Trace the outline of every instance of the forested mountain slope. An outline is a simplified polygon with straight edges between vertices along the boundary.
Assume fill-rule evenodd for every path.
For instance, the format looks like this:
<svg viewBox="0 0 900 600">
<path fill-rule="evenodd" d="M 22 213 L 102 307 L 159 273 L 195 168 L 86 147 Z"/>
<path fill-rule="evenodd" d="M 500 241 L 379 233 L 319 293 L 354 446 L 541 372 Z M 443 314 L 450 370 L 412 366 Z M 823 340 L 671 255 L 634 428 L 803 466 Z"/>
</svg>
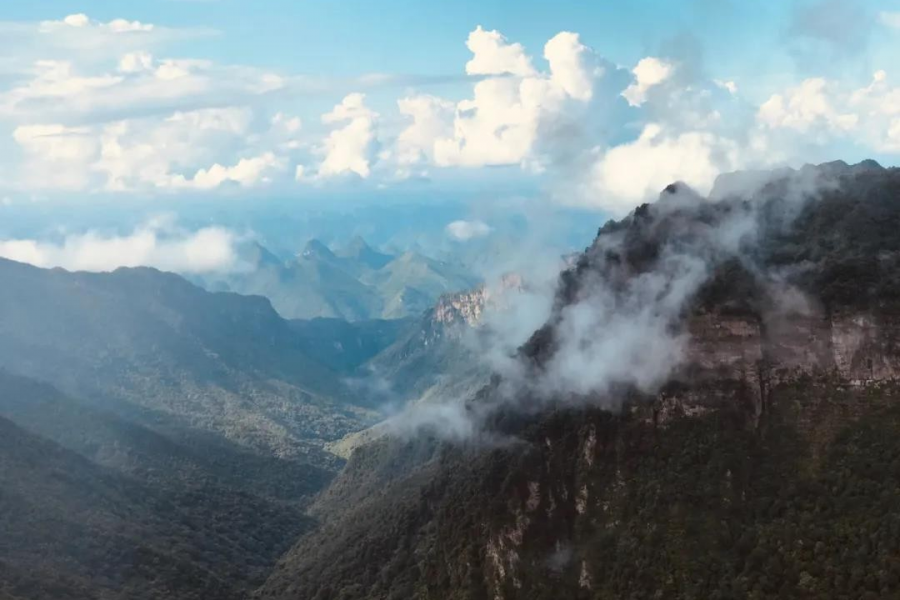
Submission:
<svg viewBox="0 0 900 600">
<path fill-rule="evenodd" d="M 142 424 L 158 425 L 173 433 L 182 427 L 188 436 L 197 431 L 212 433 L 257 452 L 297 458 L 327 466 L 332 459 L 321 451 L 322 444 L 363 426 L 375 416 L 355 403 L 356 399 L 333 370 L 318 361 L 292 325 L 280 317 L 265 298 L 206 292 L 176 275 L 145 268 L 119 270 L 112 273 L 72 273 L 61 270 L 45 270 L 0 259 L 0 365 L 8 371 L 51 383 L 63 391 Z"/>
<path fill-rule="evenodd" d="M 623 221 L 608 223 L 572 269 L 562 275 L 552 318 L 521 350 L 518 378 L 494 382 L 466 404 L 474 434 L 462 442 L 442 441 L 439 421 L 430 438 L 382 440 L 359 450 L 315 508 L 323 524 L 300 540 L 257 594 L 265 598 L 367 599 L 664 598 L 890 598 L 900 593 L 900 237 L 900 171 L 865 162 L 721 178 L 709 201 L 680 184 L 668 187 L 657 203 L 642 206 Z"/>
<path fill-rule="evenodd" d="M 243 598 L 251 585 L 259 582 L 281 550 L 308 526 L 308 520 L 293 509 L 246 494 L 228 493 L 203 485 L 178 487 L 157 482 L 151 485 L 99 466 L 73 452 L 19 428 L 5 418 L 0 418 L 0 581 L 0 592 L 12 597 L 33 600 L 94 599 L 174 599 Z"/>
</svg>

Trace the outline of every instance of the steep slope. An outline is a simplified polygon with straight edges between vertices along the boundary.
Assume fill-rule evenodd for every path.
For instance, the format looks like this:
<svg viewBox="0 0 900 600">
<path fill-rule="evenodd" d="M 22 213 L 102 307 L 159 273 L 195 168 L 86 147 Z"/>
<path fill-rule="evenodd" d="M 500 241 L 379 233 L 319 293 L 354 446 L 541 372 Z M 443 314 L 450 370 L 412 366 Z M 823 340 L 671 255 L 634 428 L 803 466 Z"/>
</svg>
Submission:
<svg viewBox="0 0 900 600">
<path fill-rule="evenodd" d="M 342 436 L 366 422 L 367 412 L 353 405 L 351 396 L 334 373 L 309 355 L 295 332 L 263 298 L 209 293 L 176 276 L 151 269 L 123 269 L 107 274 L 71 273 L 60 270 L 48 271 L 8 261 L 0 261 L 0 366 L 12 372 L 48 382 L 74 396 L 138 422 L 162 427 L 171 432 L 183 429 L 187 438 L 198 430 L 213 433 L 259 452 L 307 459 L 326 465 L 332 459 L 320 450 L 322 442 Z"/>
<path fill-rule="evenodd" d="M 438 396 L 466 397 L 486 383 L 490 373 L 474 351 L 476 331 L 492 295 L 485 285 L 474 289 L 442 295 L 434 306 L 427 311 L 392 344 L 376 355 L 366 364 L 366 368 L 378 378 L 389 383 L 391 399 L 399 405 Z"/>
<path fill-rule="evenodd" d="M 297 503 L 318 491 L 332 478 L 332 472 L 301 462 L 257 455 L 212 435 L 196 435 L 176 441 L 165 434 L 126 420 L 61 393 L 50 385 L 10 374 L 0 369 L 0 417 L 8 419 L 20 427 L 81 455 L 95 463 L 155 486 L 204 491 L 220 496 L 225 489 Z"/>
<path fill-rule="evenodd" d="M 391 255 L 380 252 L 374 249 L 360 236 L 355 236 L 347 245 L 339 249 L 335 254 L 340 257 L 352 260 L 355 264 L 360 264 L 372 270 L 378 270 L 384 267 L 395 258 Z"/>
<path fill-rule="evenodd" d="M 900 171 L 836 163 L 753 178 L 753 186 L 725 178 L 711 203 L 681 185 L 669 186 L 656 204 L 642 206 L 624 221 L 608 223 L 574 267 L 561 276 L 554 316 L 520 351 L 520 379 L 494 382 L 468 402 L 467 414 L 477 434 L 462 443 L 384 439 L 358 451 L 315 509 L 325 524 L 298 542 L 258 594 L 267 598 L 439 598 L 444 599 L 893 597 L 900 593 L 900 386 L 900 269 Z"/>
<path fill-rule="evenodd" d="M 404 316 L 420 314 L 429 309 L 442 294 L 469 289 L 479 284 L 478 279 L 465 272 L 461 268 L 446 262 L 434 260 L 416 252 L 409 251 L 399 256 L 380 269 L 365 275 L 361 278 L 363 282 L 375 288 L 384 302 L 384 309 L 381 315 L 385 318 L 398 318 Z"/>
<path fill-rule="evenodd" d="M 0 591 L 8 597 L 33 600 L 86 599 L 159 599 L 242 598 L 287 543 L 307 526 L 306 520 L 291 510 L 244 495 L 212 495 L 147 486 L 97 466 L 78 455 L 20 429 L 6 419 L 0 418 L 0 567 Z"/>
<path fill-rule="evenodd" d="M 374 320 L 351 322 L 340 319 L 317 318 L 310 320 L 291 320 L 291 326 L 300 336 L 304 348 L 321 362 L 339 373 L 351 373 L 368 361 L 391 346 L 418 323 L 413 319 Z"/>
</svg>

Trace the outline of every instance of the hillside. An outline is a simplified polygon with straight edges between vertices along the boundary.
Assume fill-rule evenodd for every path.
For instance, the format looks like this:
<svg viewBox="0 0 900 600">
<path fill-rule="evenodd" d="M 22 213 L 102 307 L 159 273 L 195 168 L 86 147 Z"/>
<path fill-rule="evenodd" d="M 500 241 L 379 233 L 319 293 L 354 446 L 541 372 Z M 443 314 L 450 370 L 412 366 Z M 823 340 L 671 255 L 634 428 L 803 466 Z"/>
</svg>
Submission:
<svg viewBox="0 0 900 600">
<path fill-rule="evenodd" d="M 258 455 L 214 435 L 194 435 L 188 438 L 181 438 L 128 421 L 110 412 L 91 407 L 90 403 L 66 396 L 50 385 L 10 374 L 0 369 L 0 417 L 6 418 L 25 430 L 55 443 L 97 464 L 151 485 L 189 489 L 214 488 L 219 496 L 224 489 L 297 503 L 309 497 L 327 484 L 333 476 L 333 471 L 300 462 Z"/>
<path fill-rule="evenodd" d="M 95 274 L 45 270 L 2 259 L 0 273 L 0 366 L 10 372 L 50 383 L 62 391 L 122 417 L 188 439 L 204 431 L 259 453 L 295 458 L 323 466 L 334 466 L 333 457 L 321 450 L 322 444 L 364 426 L 374 415 L 354 404 L 354 397 L 334 372 L 315 358 L 291 324 L 280 317 L 265 298 L 206 292 L 175 275 L 144 268 Z"/>
<path fill-rule="evenodd" d="M 0 538 L 0 592 L 8 597 L 36 600 L 86 599 L 240 599 L 262 577 L 282 549 L 309 524 L 297 511 L 247 495 L 209 489 L 148 485 L 96 465 L 81 456 L 19 428 L 4 418 L 0 418 L 0 521 L 4 534 Z"/>
<path fill-rule="evenodd" d="M 869 162 L 853 166 L 835 163 L 791 171 L 721 178 L 709 202 L 681 184 L 669 186 L 658 201 L 600 229 L 597 239 L 561 278 L 553 316 L 520 351 L 518 376 L 495 381 L 468 401 L 464 414 L 476 432 L 461 443 L 429 438 L 382 440 L 359 450 L 314 509 L 324 523 L 297 543 L 258 593 L 261 598 L 437 598 L 446 599 L 895 597 L 900 591 L 900 412 L 899 279 L 900 173 Z M 439 437 L 444 426 L 438 419 L 432 432 Z"/>
</svg>

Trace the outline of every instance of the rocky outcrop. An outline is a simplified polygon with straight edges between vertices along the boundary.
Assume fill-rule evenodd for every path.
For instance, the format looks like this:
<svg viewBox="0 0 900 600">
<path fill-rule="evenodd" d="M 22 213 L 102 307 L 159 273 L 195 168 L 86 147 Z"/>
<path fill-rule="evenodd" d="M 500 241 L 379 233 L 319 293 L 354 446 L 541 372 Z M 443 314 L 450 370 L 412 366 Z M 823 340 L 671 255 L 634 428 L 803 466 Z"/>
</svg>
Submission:
<svg viewBox="0 0 900 600">
<path fill-rule="evenodd" d="M 516 274 L 507 274 L 494 286 L 482 285 L 475 289 L 451 294 L 446 294 L 439 299 L 433 311 L 433 321 L 445 327 L 450 327 L 462 325 L 472 328 L 477 327 L 481 322 L 486 310 L 491 308 L 500 309 L 509 301 L 510 292 L 521 291 L 524 286 L 522 278 Z"/>
<path fill-rule="evenodd" d="M 897 342 L 900 331 L 900 319 L 893 315 L 868 311 L 842 310 L 832 314 L 754 315 L 700 314 L 688 319 L 687 330 L 690 337 L 683 366 L 658 396 L 654 411 L 654 421 L 660 424 L 677 415 L 701 415 L 723 403 L 749 401 L 757 422 L 778 387 L 802 381 L 828 380 L 844 386 L 862 388 L 900 381 L 900 346 Z"/>
</svg>

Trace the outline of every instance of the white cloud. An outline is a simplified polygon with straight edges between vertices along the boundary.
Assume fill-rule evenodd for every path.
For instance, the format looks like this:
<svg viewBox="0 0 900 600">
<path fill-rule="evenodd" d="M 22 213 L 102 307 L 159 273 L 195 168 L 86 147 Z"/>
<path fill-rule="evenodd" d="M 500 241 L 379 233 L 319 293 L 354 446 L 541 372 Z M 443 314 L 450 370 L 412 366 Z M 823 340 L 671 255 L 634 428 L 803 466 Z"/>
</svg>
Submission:
<svg viewBox="0 0 900 600">
<path fill-rule="evenodd" d="M 20 174 L 23 185 L 33 189 L 81 189 L 87 186 L 90 176 L 88 166 L 100 147 L 98 142 L 89 129 L 84 127 L 69 127 L 59 124 L 20 125 L 13 131 L 13 139 L 22 149 L 25 155 L 25 162 Z"/>
<path fill-rule="evenodd" d="M 835 108 L 833 101 L 829 94 L 829 83 L 823 78 L 812 78 L 806 80 L 796 87 L 789 89 L 785 95 L 775 94 L 759 107 L 758 121 L 769 128 L 786 128 L 805 133 L 818 126 L 834 131 L 849 131 L 856 127 L 859 118 L 856 114 L 842 112 Z"/>
<path fill-rule="evenodd" d="M 437 138 L 434 145 L 435 161 L 440 166 L 476 166 L 522 164 L 531 159 L 542 125 L 554 121 L 571 103 L 582 104 L 591 99 L 594 80 L 602 75 L 602 71 L 589 66 L 590 50 L 581 44 L 577 35 L 563 31 L 546 44 L 544 54 L 550 65 L 550 73 L 537 73 L 527 69 L 516 69 L 523 77 L 491 77 L 475 83 L 473 98 L 458 102 L 452 137 Z M 480 67 L 480 72 L 513 72 L 508 69 Z M 473 34 L 483 35 L 487 32 L 476 30 Z M 505 40 L 497 34 L 505 45 Z"/>
<path fill-rule="evenodd" d="M 648 57 L 639 61 L 633 72 L 636 81 L 623 91 L 622 95 L 631 106 L 640 106 L 646 101 L 649 90 L 665 81 L 672 75 L 674 68 L 670 63 L 655 57 Z"/>
<path fill-rule="evenodd" d="M 31 239 L 0 240 L 0 257 L 46 268 L 61 267 L 66 269 L 104 272 L 123 267 L 148 266 L 183 273 L 226 271 L 236 267 L 237 255 L 235 250 L 236 236 L 228 230 L 216 227 L 203 228 L 195 232 L 188 232 L 165 226 L 165 222 L 152 222 L 140 227 L 128 235 L 105 235 L 95 232 L 70 235 L 59 241 L 43 241 Z"/>
<path fill-rule="evenodd" d="M 223 100 L 235 103 L 282 89 L 286 84 L 283 78 L 271 72 L 245 67 L 219 66 L 209 61 L 188 59 L 156 59 L 147 52 L 132 52 L 122 56 L 114 72 L 84 72 L 70 60 L 39 60 L 31 70 L 31 78 L 0 93 L 0 116 L 25 120 L 53 120 L 78 118 L 96 121 L 139 115 L 175 107 L 189 109 L 221 105 Z"/>
<path fill-rule="evenodd" d="M 474 56 L 466 65 L 466 73 L 470 75 L 501 75 L 508 74 L 520 76 L 529 76 L 535 73 L 531 60 L 525 53 L 521 44 L 515 43 L 511 44 L 496 30 L 486 31 L 480 25 L 470 33 L 466 45 Z"/>
<path fill-rule="evenodd" d="M 888 72 L 881 70 L 875 72 L 869 85 L 854 90 L 845 84 L 820 78 L 809 79 L 784 92 L 774 94 L 760 107 L 757 117 L 761 126 L 773 135 L 784 132 L 778 143 L 801 143 L 825 146 L 838 140 L 853 143 L 876 152 L 895 153 L 900 152 L 900 87 L 892 86 Z"/>
<path fill-rule="evenodd" d="M 601 70 L 592 69 L 589 63 L 590 50 L 580 42 L 579 34 L 569 32 L 561 32 L 548 41 L 544 50 L 544 55 L 550 66 L 551 82 L 562 90 L 569 96 L 580 101 L 589 101 L 593 93 L 593 79 L 603 74 Z"/>
<path fill-rule="evenodd" d="M 213 189 L 227 183 L 237 184 L 246 187 L 250 187 L 262 183 L 267 183 L 271 181 L 268 174 L 283 168 L 283 162 L 270 152 L 257 157 L 241 159 L 236 165 L 228 167 L 218 163 L 207 169 L 200 169 L 191 179 L 187 179 L 182 176 L 175 176 L 170 185 L 177 188 L 193 188 L 203 190 Z"/>
<path fill-rule="evenodd" d="M 434 158 L 434 146 L 435 140 L 448 137 L 453 134 L 453 119 L 455 106 L 452 102 L 430 95 L 418 95 L 401 98 L 397 103 L 400 114 L 413 121 L 399 133 L 394 147 L 395 159 L 398 165 L 398 176 L 405 177 L 410 176 L 410 170 L 414 165 L 433 162 Z"/>
<path fill-rule="evenodd" d="M 152 70 L 154 61 L 152 54 L 142 51 L 140 52 L 133 52 L 125 54 L 119 61 L 119 71 L 125 73 L 137 73 Z"/>
<path fill-rule="evenodd" d="M 302 127 L 302 120 L 298 117 L 291 117 L 279 111 L 272 119 L 272 126 L 280 129 L 289 134 L 297 133 Z"/>
<path fill-rule="evenodd" d="M 156 26 L 152 24 L 146 24 L 139 21 L 130 21 L 119 18 L 106 23 L 100 22 L 90 19 L 87 15 L 81 13 L 70 15 L 61 20 L 56 21 L 50 20 L 40 22 L 39 32 L 50 34 L 59 33 L 69 28 L 80 29 L 91 29 L 104 30 L 116 34 L 141 33 L 152 32 Z"/>
<path fill-rule="evenodd" d="M 318 169 L 318 176 L 324 178 L 353 173 L 364 179 L 369 177 L 371 171 L 370 164 L 374 157 L 376 140 L 375 125 L 378 114 L 365 107 L 365 94 L 353 93 L 348 95 L 328 113 L 322 115 L 322 122 L 326 124 L 336 124 L 345 123 L 342 127 L 332 130 L 323 143 L 321 151 L 324 158 Z"/>
<path fill-rule="evenodd" d="M 493 229 L 482 221 L 473 221 L 457 220 L 447 225 L 446 230 L 448 234 L 453 238 L 460 241 L 467 241 L 474 238 L 483 237 L 489 234 Z"/>
<path fill-rule="evenodd" d="M 659 124 L 648 124 L 637 140 L 610 148 L 600 155 L 593 168 L 590 197 L 595 205 L 617 214 L 625 213 L 637 203 L 656 196 L 665 186 L 680 179 L 703 194 L 708 193 L 718 173 L 735 169 L 740 165 L 738 147 L 735 143 L 708 132 L 688 132 L 670 136 Z"/>
<path fill-rule="evenodd" d="M 243 184 L 254 183 L 230 178 L 228 169 L 219 162 L 229 159 L 242 150 L 244 141 L 251 131 L 252 112 L 245 108 L 232 107 L 226 108 L 178 112 L 162 119 L 155 118 L 115 122 L 105 126 L 97 134 L 101 142 L 99 158 L 92 164 L 92 169 L 105 177 L 104 188 L 115 191 L 194 186 L 201 189 L 215 187 L 212 183 L 217 176 Z M 196 172 L 195 178 L 188 180 L 179 173 Z M 201 167 L 216 162 L 212 168 L 206 170 Z"/>
<path fill-rule="evenodd" d="M 721 80 L 717 79 L 713 81 L 717 86 L 727 91 L 733 95 L 737 94 L 738 88 L 736 82 L 729 80 Z"/>
<path fill-rule="evenodd" d="M 247 188 L 267 183 L 284 168 L 286 160 L 270 150 L 259 150 L 252 155 L 247 140 L 253 138 L 253 112 L 245 108 L 232 107 L 173 113 L 169 117 L 126 120 L 95 126 L 68 127 L 56 124 L 23 126 L 16 129 L 13 137 L 28 157 L 23 186 L 44 189 L 66 189 L 119 191 L 189 189 L 210 190 L 229 183 Z M 264 136 L 259 138 L 262 146 L 274 144 L 278 137 L 270 139 Z"/>
</svg>

